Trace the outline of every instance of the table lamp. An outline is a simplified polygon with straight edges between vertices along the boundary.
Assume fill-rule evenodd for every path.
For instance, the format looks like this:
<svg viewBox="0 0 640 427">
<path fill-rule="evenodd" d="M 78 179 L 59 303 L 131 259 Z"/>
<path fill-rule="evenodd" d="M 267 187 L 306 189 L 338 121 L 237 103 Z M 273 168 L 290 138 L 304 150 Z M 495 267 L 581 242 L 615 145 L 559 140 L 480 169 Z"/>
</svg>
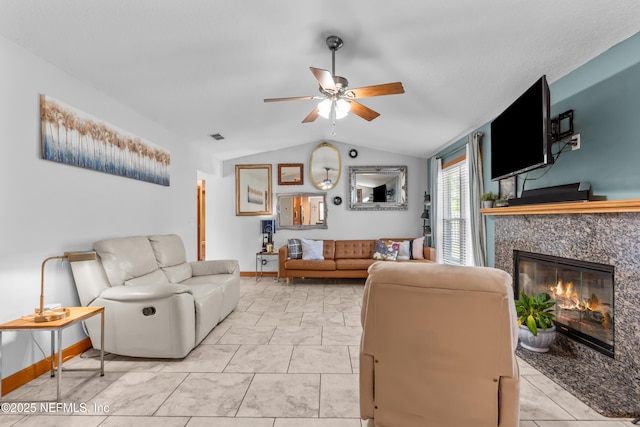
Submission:
<svg viewBox="0 0 640 427">
<path fill-rule="evenodd" d="M 39 307 L 33 317 L 33 321 L 38 323 L 58 320 L 67 317 L 70 312 L 68 308 L 61 308 L 49 310 L 44 310 L 44 282 L 45 264 L 52 259 L 67 259 L 71 262 L 96 260 L 97 256 L 96 252 L 65 252 L 64 255 L 50 257 L 45 259 L 42 264 L 41 271 L 41 290 Z"/>
<path fill-rule="evenodd" d="M 273 249 L 273 235 L 275 232 L 276 227 L 275 224 L 275 220 L 261 220 L 261 224 L 260 228 L 263 235 L 263 251 L 272 252 L 268 249 L 268 245 L 271 245 L 271 250 Z"/>
</svg>

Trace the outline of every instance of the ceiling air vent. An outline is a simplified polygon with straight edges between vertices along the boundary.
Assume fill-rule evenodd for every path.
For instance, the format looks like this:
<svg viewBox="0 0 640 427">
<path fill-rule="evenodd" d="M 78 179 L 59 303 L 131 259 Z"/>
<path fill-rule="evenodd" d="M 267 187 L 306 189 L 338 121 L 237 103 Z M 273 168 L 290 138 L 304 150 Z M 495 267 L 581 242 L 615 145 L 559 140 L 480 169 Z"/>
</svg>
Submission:
<svg viewBox="0 0 640 427">
<path fill-rule="evenodd" d="M 224 135 L 223 137 L 220 133 L 214 133 L 216 134 L 212 134 L 209 136 L 218 141 L 224 139 Z"/>
</svg>

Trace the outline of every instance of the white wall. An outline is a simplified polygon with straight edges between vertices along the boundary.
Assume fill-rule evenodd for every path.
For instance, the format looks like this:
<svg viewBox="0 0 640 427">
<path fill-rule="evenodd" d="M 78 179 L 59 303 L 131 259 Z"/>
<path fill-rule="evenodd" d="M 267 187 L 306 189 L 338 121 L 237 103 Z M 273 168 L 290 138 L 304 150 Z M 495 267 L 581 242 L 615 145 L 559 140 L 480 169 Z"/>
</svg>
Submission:
<svg viewBox="0 0 640 427">
<path fill-rule="evenodd" d="M 134 234 L 177 233 L 185 240 L 189 259 L 196 258 L 196 165 L 185 144 L 178 137 L 111 98 L 36 57 L 0 36 L 0 130 L 2 153 L 0 157 L 0 183 L 2 206 L 0 210 L 0 324 L 32 312 L 39 302 L 40 266 L 45 258 L 68 251 L 90 249 L 93 240 Z M 171 185 L 167 187 L 42 160 L 40 156 L 39 94 L 46 94 L 166 149 L 171 153 Z M 49 355 L 49 334 L 21 332 L 3 334 L 2 373 L 5 377 L 42 359 L 45 355 L 32 343 L 35 338 Z M 79 304 L 68 264 L 52 261 L 47 264 L 45 290 L 46 302 L 59 302 L 66 306 Z M 64 331 L 63 348 L 85 338 L 82 330 L 77 326 Z"/>
<path fill-rule="evenodd" d="M 420 216 L 423 208 L 422 202 L 427 180 L 426 174 L 425 159 L 401 155 L 329 140 L 339 150 L 342 161 L 341 179 L 335 188 L 327 192 L 328 212 L 327 221 L 328 229 L 303 230 L 277 230 L 274 239 L 276 249 L 285 244 L 288 238 L 301 237 L 316 239 L 372 239 L 382 237 L 420 237 L 422 232 Z M 322 193 L 312 185 L 309 175 L 309 159 L 314 149 L 322 140 L 285 149 L 249 156 L 224 162 L 221 188 L 216 198 L 223 211 L 216 212 L 219 216 L 215 227 L 208 222 L 207 227 L 215 236 L 208 240 L 207 258 L 228 258 L 239 259 L 242 272 L 253 272 L 255 268 L 255 253 L 260 250 L 262 242 L 259 225 L 261 219 L 276 218 L 277 201 L 275 195 L 279 193 L 306 192 Z M 408 211 L 351 211 L 347 209 L 349 199 L 348 184 L 348 166 L 408 166 Z M 235 216 L 235 164 L 272 164 L 273 216 Z M 277 163 L 304 163 L 304 185 L 296 186 L 277 186 Z M 347 153 L 352 148 L 356 148 L 360 154 L 352 160 Z M 342 197 L 343 203 L 337 207 L 331 202 L 336 195 Z M 274 262 L 265 267 L 265 271 L 277 269 Z M 208 195 L 211 188 L 207 186 Z"/>
<path fill-rule="evenodd" d="M 2 152 L 0 162 L 0 324 L 30 313 L 38 306 L 41 263 L 45 258 L 68 251 L 90 249 L 94 241 L 118 236 L 160 233 L 177 233 L 185 240 L 188 259 L 196 259 L 196 182 L 198 178 L 207 180 L 207 259 L 228 258 L 241 260 L 241 271 L 253 271 L 255 267 L 254 253 L 260 249 L 259 220 L 266 217 L 235 217 L 235 164 L 267 163 L 273 166 L 273 206 L 275 219 L 276 193 L 297 192 L 318 192 L 309 181 L 309 157 L 319 141 L 283 150 L 244 158 L 222 164 L 212 157 L 209 147 L 190 144 L 124 105 L 0 36 L 0 131 Z M 294 231 L 278 230 L 274 237 L 278 248 L 293 236 L 330 239 L 417 236 L 421 234 L 420 220 L 422 195 L 426 186 L 425 160 L 334 142 L 342 157 L 342 175 L 338 187 L 328 192 L 328 230 Z M 46 94 L 166 149 L 171 153 L 171 185 L 167 187 L 42 160 L 40 156 L 39 94 Z M 346 172 L 349 165 L 408 165 L 409 211 L 361 212 L 347 210 L 348 193 Z M 3 333 L 2 376 L 6 377 L 49 356 L 49 333 Z M 59 302 L 68 307 L 79 303 L 68 264 L 53 261 L 46 264 L 46 302 Z M 301 163 L 305 164 L 305 184 L 301 186 L 277 186 L 277 163 Z M 79 326 L 65 330 L 62 347 L 67 347 L 86 337 Z M 357 148 L 360 154 L 355 160 L 347 156 L 349 148 Z M 340 207 L 330 202 L 337 194 L 345 200 Z"/>
</svg>

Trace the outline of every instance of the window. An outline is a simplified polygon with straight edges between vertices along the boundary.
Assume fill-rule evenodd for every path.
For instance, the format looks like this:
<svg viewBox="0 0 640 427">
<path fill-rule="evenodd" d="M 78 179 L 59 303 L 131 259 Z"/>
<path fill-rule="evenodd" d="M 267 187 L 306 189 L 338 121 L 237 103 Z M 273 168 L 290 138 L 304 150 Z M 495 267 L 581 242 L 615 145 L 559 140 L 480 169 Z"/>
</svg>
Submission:
<svg viewBox="0 0 640 427">
<path fill-rule="evenodd" d="M 471 253 L 468 199 L 469 189 L 466 156 L 462 156 L 442 166 L 438 181 L 440 187 L 438 192 L 439 198 L 438 204 L 439 208 L 439 227 L 441 231 L 440 241 L 442 246 L 443 263 L 457 265 L 473 265 L 473 257 Z"/>
</svg>

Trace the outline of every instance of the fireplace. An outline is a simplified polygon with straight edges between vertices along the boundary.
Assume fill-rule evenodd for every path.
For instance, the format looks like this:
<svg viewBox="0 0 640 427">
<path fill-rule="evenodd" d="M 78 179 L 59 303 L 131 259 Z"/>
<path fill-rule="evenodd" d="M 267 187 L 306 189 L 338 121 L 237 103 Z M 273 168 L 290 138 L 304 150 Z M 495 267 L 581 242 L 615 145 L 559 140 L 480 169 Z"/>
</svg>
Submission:
<svg viewBox="0 0 640 427">
<path fill-rule="evenodd" d="M 587 345 L 610 357 L 614 357 L 614 266 L 523 251 L 514 250 L 515 291 L 517 299 L 521 291 L 531 296 L 544 291 L 549 294 L 556 303 L 554 320 L 558 331 L 577 341 Z"/>
</svg>

